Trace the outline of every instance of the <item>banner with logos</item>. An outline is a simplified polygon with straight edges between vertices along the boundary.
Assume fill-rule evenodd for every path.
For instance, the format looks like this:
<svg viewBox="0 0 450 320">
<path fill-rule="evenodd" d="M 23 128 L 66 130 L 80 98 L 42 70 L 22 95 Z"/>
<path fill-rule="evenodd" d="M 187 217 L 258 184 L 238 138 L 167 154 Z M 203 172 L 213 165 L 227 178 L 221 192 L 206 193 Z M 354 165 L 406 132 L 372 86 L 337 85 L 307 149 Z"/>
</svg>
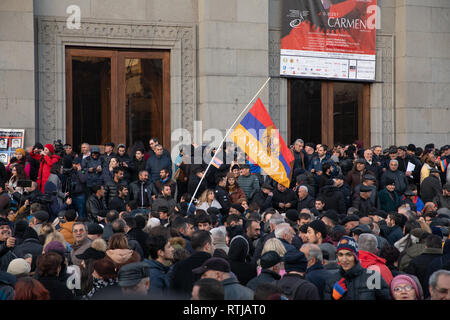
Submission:
<svg viewBox="0 0 450 320">
<path fill-rule="evenodd" d="M 280 76 L 319 78 L 358 81 L 375 81 L 376 30 L 377 0 L 283 0 L 282 17 L 282 28 L 280 62 Z"/>
</svg>

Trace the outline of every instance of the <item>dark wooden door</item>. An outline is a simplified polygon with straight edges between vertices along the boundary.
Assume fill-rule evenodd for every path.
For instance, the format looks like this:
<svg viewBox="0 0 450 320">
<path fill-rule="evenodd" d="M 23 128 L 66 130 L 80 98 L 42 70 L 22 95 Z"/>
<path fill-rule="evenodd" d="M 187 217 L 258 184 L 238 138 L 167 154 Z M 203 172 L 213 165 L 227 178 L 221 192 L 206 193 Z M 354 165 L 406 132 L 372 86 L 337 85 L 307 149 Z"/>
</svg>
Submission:
<svg viewBox="0 0 450 320">
<path fill-rule="evenodd" d="M 151 137 L 157 137 L 166 148 L 170 148 L 170 52 L 166 50 L 135 50 L 67 47 L 66 54 L 66 140 L 77 150 L 83 142 L 101 146 L 107 142 L 112 141 L 116 144 L 123 143 L 129 147 L 138 140 L 142 140 L 146 147 Z"/>
</svg>

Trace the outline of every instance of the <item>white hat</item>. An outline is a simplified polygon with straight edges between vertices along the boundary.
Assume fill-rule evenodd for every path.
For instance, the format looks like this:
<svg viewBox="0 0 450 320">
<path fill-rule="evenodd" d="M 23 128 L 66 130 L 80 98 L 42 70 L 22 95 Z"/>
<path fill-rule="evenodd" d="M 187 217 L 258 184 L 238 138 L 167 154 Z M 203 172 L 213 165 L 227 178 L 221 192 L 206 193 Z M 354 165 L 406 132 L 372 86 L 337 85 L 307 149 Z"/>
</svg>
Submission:
<svg viewBox="0 0 450 320">
<path fill-rule="evenodd" d="M 31 267 L 28 262 L 24 259 L 20 258 L 15 258 L 17 259 L 12 260 L 9 265 L 7 269 L 7 272 L 16 276 L 23 275 L 28 275 L 31 270 Z"/>
</svg>

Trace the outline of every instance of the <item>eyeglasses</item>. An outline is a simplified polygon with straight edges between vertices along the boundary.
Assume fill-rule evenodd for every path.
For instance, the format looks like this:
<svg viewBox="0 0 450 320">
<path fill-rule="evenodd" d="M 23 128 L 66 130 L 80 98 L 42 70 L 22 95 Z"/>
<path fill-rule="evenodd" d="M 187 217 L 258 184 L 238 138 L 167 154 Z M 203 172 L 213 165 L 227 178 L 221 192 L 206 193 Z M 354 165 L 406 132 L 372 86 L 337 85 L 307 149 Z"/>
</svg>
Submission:
<svg viewBox="0 0 450 320">
<path fill-rule="evenodd" d="M 414 288 L 410 285 L 405 285 L 407 286 L 401 287 L 399 286 L 394 288 L 394 292 L 399 292 L 403 291 L 407 292 L 413 289 Z"/>
</svg>

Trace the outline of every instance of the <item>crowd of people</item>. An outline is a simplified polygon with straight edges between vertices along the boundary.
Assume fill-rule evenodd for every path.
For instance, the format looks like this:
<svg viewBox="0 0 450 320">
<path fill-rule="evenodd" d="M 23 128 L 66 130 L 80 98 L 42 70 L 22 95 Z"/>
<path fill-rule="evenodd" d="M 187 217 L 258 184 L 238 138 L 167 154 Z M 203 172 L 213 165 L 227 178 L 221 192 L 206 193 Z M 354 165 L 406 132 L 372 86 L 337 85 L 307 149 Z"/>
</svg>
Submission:
<svg viewBox="0 0 450 320">
<path fill-rule="evenodd" d="M 278 183 L 262 172 L 260 167 L 233 147 L 227 146 L 222 155 L 232 155 L 232 160 L 207 167 L 208 163 L 191 161 L 196 150 L 204 151 L 205 147 L 193 145 L 174 156 L 159 143 L 157 138 L 151 138 L 147 147 L 141 142 L 129 147 L 108 142 L 101 149 L 83 142 L 79 153 L 60 141 L 44 145 L 37 143 L 26 150 L 19 148 L 6 166 L 0 163 L 0 300 L 75 300 L 140 299 L 244 300 L 450 300 L 450 169 L 450 145 L 437 148 L 431 143 L 422 148 L 413 145 L 382 147 L 378 145 L 364 148 L 360 142 L 332 147 L 296 140 L 290 148 L 294 158 L 289 186 Z"/>
</svg>

